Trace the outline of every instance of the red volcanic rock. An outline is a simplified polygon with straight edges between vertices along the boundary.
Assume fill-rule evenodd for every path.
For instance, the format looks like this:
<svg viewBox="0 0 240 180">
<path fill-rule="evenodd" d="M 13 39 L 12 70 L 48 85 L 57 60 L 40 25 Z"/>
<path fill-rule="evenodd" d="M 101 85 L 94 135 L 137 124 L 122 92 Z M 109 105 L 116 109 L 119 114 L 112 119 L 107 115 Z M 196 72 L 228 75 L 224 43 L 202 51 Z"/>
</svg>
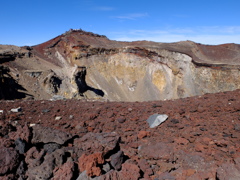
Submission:
<svg viewBox="0 0 240 180">
<path fill-rule="evenodd" d="M 60 167 L 55 168 L 53 172 L 53 178 L 51 179 L 56 180 L 71 180 L 73 177 L 74 167 L 74 163 L 73 161 L 69 161 L 65 163 Z"/>
<path fill-rule="evenodd" d="M 8 119 L 11 121 L 20 120 L 21 119 L 19 114 L 17 114 L 13 113 L 15 114 L 10 114 L 8 115 Z"/>
<path fill-rule="evenodd" d="M 146 159 L 143 159 L 139 160 L 138 164 L 140 168 L 142 171 L 143 173 L 144 171 L 144 177 L 147 178 L 151 176 L 152 174 L 153 176 L 153 171 Z"/>
<path fill-rule="evenodd" d="M 204 150 L 204 149 L 208 148 L 206 146 L 200 143 L 196 143 L 195 146 L 195 150 L 198 152 L 203 152 Z"/>
<path fill-rule="evenodd" d="M 163 173 L 162 172 L 159 176 L 158 175 L 156 179 L 161 180 L 175 180 L 175 177 L 169 173 L 167 172 Z M 182 179 L 178 178 L 180 179 L 178 180 L 184 180 Z M 185 176 L 184 175 L 184 177 L 185 177 Z"/>
<path fill-rule="evenodd" d="M 115 116 L 115 113 L 113 112 L 107 112 L 106 115 L 108 118 L 111 118 Z"/>
<path fill-rule="evenodd" d="M 100 167 L 98 167 L 99 165 L 104 164 L 103 154 L 99 152 L 96 152 L 96 153 L 89 155 L 84 154 L 80 157 L 78 161 L 79 169 L 82 172 L 86 170 L 87 175 L 90 176 L 99 176 L 101 175 L 101 171 Z"/>
<path fill-rule="evenodd" d="M 30 138 L 32 135 L 32 134 L 27 124 L 23 125 L 25 126 L 19 126 L 17 127 L 17 131 L 9 133 L 9 138 L 15 140 L 19 138 L 20 138 L 28 143 L 29 141 L 30 143 Z"/>
<path fill-rule="evenodd" d="M 44 151 L 39 152 L 36 147 L 33 147 L 29 149 L 26 154 L 25 161 L 29 166 L 30 167 L 32 166 L 33 167 L 41 164 L 42 162 L 42 158 L 44 154 Z"/>
<path fill-rule="evenodd" d="M 138 134 L 138 138 L 140 139 L 144 139 L 142 138 L 146 137 L 150 135 L 150 132 L 146 131 L 140 131 Z"/>
<path fill-rule="evenodd" d="M 7 148 L 11 147 L 12 145 L 13 147 L 14 141 L 13 140 L 4 138 L 0 138 L 0 148 L 6 147 Z"/>
<path fill-rule="evenodd" d="M 189 142 L 187 139 L 179 137 L 180 138 L 176 138 L 175 137 L 174 142 L 180 145 L 187 145 Z"/>
<path fill-rule="evenodd" d="M 10 122 L 4 122 L 6 123 L 2 122 L 2 126 L 1 124 L 0 128 L 1 126 L 0 131 L 0 136 L 3 136 L 8 135 L 12 130 L 13 132 L 15 128 L 14 127 L 11 123 L 10 125 Z"/>
<path fill-rule="evenodd" d="M 18 160 L 19 156 L 18 153 L 12 148 L 0 148 L 0 175 L 5 175 L 6 173 L 10 173 L 18 164 L 19 162 L 19 158 Z"/>
<path fill-rule="evenodd" d="M 15 176 L 13 175 L 15 174 L 9 174 L 5 176 L 0 176 L 1 180 L 13 180 Z"/>
<path fill-rule="evenodd" d="M 173 178 L 181 180 L 188 179 L 198 180 L 207 179 L 216 179 L 216 168 L 211 168 L 207 170 L 198 172 L 198 171 L 192 168 L 189 169 L 185 169 L 180 167 L 176 170 L 170 173 L 166 173 L 167 175 L 172 177 Z M 161 177 L 163 177 L 162 175 L 161 173 Z M 164 172 L 163 174 L 165 174 Z M 159 179 L 161 179 L 160 177 Z"/>
<path fill-rule="evenodd" d="M 12 122 L 5 115 L 0 124 L 0 142 L 1 158 L 5 161 L 16 163 L 12 169 L 7 165 L 1 168 L 6 173 L 0 175 L 0 179 L 9 178 L 16 179 L 20 178 L 32 180 L 37 179 L 48 179 L 53 178 L 58 179 L 62 177 L 75 179 L 79 176 L 78 180 L 94 178 L 100 180 L 111 179 L 115 180 L 126 179 L 142 179 L 146 180 L 159 179 L 230 179 L 238 179 L 240 164 L 239 166 L 240 148 L 239 140 L 240 134 L 239 111 L 237 107 L 240 102 L 240 90 L 230 92 L 205 95 L 201 97 L 196 97 L 160 102 L 138 102 L 134 103 L 118 102 L 88 102 L 80 100 L 52 101 L 1 101 L 0 108 L 5 112 L 16 107 L 22 107 L 23 119 L 16 124 Z M 149 116 L 156 113 L 169 115 L 169 119 L 156 128 L 149 128 L 146 121 Z M 42 137 L 33 144 L 30 134 L 35 129 L 24 125 L 26 124 L 41 126 L 38 130 Z M 62 145 L 52 141 L 62 137 L 61 133 L 66 134 L 71 134 L 72 138 L 65 140 Z M 115 119 L 122 116 L 127 119 L 124 123 L 120 123 Z M 89 114 L 99 114 L 94 120 L 88 120 Z M 106 113 L 115 113 L 114 117 L 107 117 Z M 54 121 L 55 116 L 61 116 L 62 120 Z M 93 132 L 88 132 L 87 127 L 94 127 Z M 206 110 L 199 112 L 198 107 Z M 20 144 L 25 141 L 25 148 Z M 70 114 L 75 118 L 69 119 Z M 137 118 L 133 122 L 131 118 Z M 22 152 L 19 156 L 17 151 Z M 127 109 L 131 107 L 131 112 Z M 12 157 L 13 153 L 17 155 Z M 180 113 L 183 108 L 184 112 Z M 6 161 L 5 157 L 9 157 Z"/>
<path fill-rule="evenodd" d="M 133 180 L 137 180 L 141 177 L 140 172 L 140 168 L 135 164 L 129 161 L 128 163 L 128 161 L 123 164 L 122 165 L 122 169 L 119 174 L 121 175 L 119 176 L 123 179 Z"/>
<path fill-rule="evenodd" d="M 116 122 L 123 123 L 126 121 L 126 118 L 122 117 L 120 117 L 116 119 L 118 121 Z"/>
<path fill-rule="evenodd" d="M 88 125 L 87 129 L 89 132 L 93 132 L 94 130 L 94 128 L 89 126 Z"/>
<path fill-rule="evenodd" d="M 129 119 L 132 121 L 138 121 L 140 119 L 137 117 L 133 117 Z"/>
<path fill-rule="evenodd" d="M 173 161 L 174 157 L 173 150 L 173 145 L 162 142 L 152 142 L 154 143 L 150 143 L 140 146 L 139 149 L 139 155 L 146 159 L 155 159 L 167 161 Z"/>
</svg>

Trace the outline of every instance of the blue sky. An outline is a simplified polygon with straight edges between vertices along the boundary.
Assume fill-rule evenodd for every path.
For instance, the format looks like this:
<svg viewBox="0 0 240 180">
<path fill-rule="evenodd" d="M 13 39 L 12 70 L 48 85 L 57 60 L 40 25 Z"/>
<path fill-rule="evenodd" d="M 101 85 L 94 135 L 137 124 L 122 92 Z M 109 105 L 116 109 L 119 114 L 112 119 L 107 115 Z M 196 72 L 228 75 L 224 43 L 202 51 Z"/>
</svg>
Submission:
<svg viewBox="0 0 240 180">
<path fill-rule="evenodd" d="M 25 45 L 35 45 L 44 42 L 61 34 L 70 29 L 81 29 L 103 35 L 106 35 L 109 39 L 125 41 L 148 40 L 159 42 L 173 42 L 189 40 L 205 44 L 240 43 L 240 0 L 120 0 L 51 0 L 1 0 L 0 3 L 1 10 L 0 11 L 1 22 L 0 29 L 0 44 L 10 44 L 22 46 Z"/>
</svg>

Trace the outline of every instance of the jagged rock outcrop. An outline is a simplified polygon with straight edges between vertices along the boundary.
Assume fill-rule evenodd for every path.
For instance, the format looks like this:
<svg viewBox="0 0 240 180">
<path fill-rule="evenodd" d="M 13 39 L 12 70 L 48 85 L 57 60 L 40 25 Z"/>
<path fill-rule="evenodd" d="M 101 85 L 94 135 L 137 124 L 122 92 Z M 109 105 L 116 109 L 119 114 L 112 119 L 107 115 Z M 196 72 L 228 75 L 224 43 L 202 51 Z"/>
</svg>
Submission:
<svg viewBox="0 0 240 180">
<path fill-rule="evenodd" d="M 17 82 L 10 74 L 10 71 L 8 67 L 2 66 L 0 64 L 0 99 L 10 100 L 17 99 L 25 98 L 26 96 L 26 90 L 19 84 Z"/>
<path fill-rule="evenodd" d="M 59 95 L 68 98 L 76 98 L 99 99 L 118 101 L 146 101 L 153 100 L 174 99 L 224 91 L 234 90 L 240 88 L 240 45 L 234 44 L 227 44 L 215 46 L 211 46 L 199 44 L 189 41 L 174 43 L 159 43 L 146 41 L 124 42 L 112 41 L 103 36 L 80 30 L 71 30 L 47 42 L 31 47 L 16 48 L 10 51 L 3 51 L 3 49 L 11 49 L 12 46 L 1 46 L 0 57 L 0 61 L 8 66 L 13 78 L 26 89 L 27 93 L 36 99 L 49 99 L 55 95 Z"/>
</svg>

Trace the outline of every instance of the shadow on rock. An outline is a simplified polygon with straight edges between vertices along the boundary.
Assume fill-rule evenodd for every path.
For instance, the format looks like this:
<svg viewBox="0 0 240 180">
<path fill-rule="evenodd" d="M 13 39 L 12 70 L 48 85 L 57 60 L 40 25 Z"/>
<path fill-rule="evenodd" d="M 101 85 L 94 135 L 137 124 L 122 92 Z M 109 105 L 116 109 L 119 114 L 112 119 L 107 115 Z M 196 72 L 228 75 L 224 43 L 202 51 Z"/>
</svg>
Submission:
<svg viewBox="0 0 240 180">
<path fill-rule="evenodd" d="M 10 71 L 7 67 L 1 66 L 0 67 L 0 99 L 8 100 L 21 99 L 25 98 L 28 94 L 29 97 L 29 94 L 25 93 L 26 91 L 26 89 L 24 88 L 19 84 L 17 82 L 9 73 Z M 24 92 L 19 92 L 22 91 Z"/>
<path fill-rule="evenodd" d="M 85 79 L 86 75 L 86 67 L 78 67 L 78 69 L 76 73 L 75 74 L 75 81 L 78 87 L 78 89 L 79 93 L 82 97 L 84 93 L 89 90 L 90 91 L 94 92 L 97 95 L 102 97 L 104 96 L 104 92 L 100 89 L 98 89 L 88 86 Z"/>
<path fill-rule="evenodd" d="M 100 89 L 96 89 L 92 87 L 88 86 L 88 89 L 86 90 L 89 90 L 93 92 L 97 95 L 103 97 L 104 96 L 104 92 Z"/>
</svg>

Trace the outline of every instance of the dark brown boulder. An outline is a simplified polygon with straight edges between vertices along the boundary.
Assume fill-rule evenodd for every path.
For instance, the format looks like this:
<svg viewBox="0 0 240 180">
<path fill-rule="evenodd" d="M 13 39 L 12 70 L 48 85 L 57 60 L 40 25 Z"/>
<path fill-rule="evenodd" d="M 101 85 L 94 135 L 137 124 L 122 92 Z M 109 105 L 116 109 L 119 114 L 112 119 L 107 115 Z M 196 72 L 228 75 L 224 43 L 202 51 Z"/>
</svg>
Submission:
<svg viewBox="0 0 240 180">
<path fill-rule="evenodd" d="M 37 143 L 52 143 L 63 144 L 72 138 L 72 135 L 68 133 L 58 130 L 53 129 L 48 127 L 44 127 L 40 125 L 37 125 L 33 126 L 33 137 L 31 142 L 34 144 Z"/>
<path fill-rule="evenodd" d="M 5 174 L 10 173 L 18 166 L 19 162 L 19 156 L 17 152 L 17 151 L 12 148 L 0 148 L 0 175 L 4 175 Z"/>
<path fill-rule="evenodd" d="M 120 137 L 117 133 L 113 132 L 109 133 L 88 133 L 81 138 L 75 139 L 74 142 L 74 146 L 75 146 L 82 149 L 82 150 L 87 151 L 91 153 L 98 151 L 103 151 L 104 156 L 105 155 L 109 152 L 115 149 L 118 145 L 120 138 Z"/>
</svg>

